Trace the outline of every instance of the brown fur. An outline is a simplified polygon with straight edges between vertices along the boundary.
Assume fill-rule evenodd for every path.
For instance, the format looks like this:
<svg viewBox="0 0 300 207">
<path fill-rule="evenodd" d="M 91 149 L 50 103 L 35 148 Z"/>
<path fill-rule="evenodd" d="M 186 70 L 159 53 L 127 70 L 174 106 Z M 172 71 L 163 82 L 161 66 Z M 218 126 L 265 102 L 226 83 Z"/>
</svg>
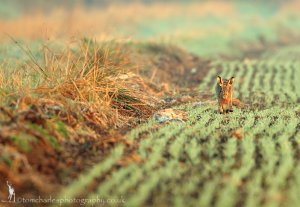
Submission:
<svg viewBox="0 0 300 207">
<path fill-rule="evenodd" d="M 226 112 L 232 112 L 233 110 L 233 102 L 238 105 L 238 101 L 233 99 L 233 89 L 234 77 L 232 77 L 229 79 L 223 79 L 219 76 L 218 75 L 217 80 L 216 92 L 217 96 L 219 105 L 219 112 L 222 113 L 226 114 Z"/>
<path fill-rule="evenodd" d="M 236 106 L 238 108 L 244 108 L 245 106 L 245 104 L 238 99 L 232 99 L 232 105 Z"/>
</svg>

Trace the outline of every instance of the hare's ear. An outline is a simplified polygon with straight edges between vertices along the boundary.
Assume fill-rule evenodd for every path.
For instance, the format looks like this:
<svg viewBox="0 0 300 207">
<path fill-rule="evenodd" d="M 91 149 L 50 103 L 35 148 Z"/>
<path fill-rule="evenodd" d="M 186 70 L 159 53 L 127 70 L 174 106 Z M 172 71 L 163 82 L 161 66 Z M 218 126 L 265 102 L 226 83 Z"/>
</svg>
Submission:
<svg viewBox="0 0 300 207">
<path fill-rule="evenodd" d="M 233 84 L 235 78 L 233 77 L 231 77 L 229 81 L 230 84 Z"/>
<path fill-rule="evenodd" d="M 219 76 L 217 76 L 217 81 L 219 85 L 222 85 L 223 83 L 223 81 L 221 77 Z"/>
</svg>

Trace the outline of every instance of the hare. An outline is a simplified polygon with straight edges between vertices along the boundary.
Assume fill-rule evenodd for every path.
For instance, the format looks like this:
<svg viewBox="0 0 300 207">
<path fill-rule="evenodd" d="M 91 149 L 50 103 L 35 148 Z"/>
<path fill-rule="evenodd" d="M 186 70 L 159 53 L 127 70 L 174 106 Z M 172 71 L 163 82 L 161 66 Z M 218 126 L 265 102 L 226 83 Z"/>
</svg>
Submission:
<svg viewBox="0 0 300 207">
<path fill-rule="evenodd" d="M 232 77 L 229 79 L 222 79 L 219 75 L 217 78 L 216 93 L 218 100 L 219 108 L 219 112 L 225 114 L 228 112 L 233 112 L 233 89 L 234 77 Z"/>
</svg>

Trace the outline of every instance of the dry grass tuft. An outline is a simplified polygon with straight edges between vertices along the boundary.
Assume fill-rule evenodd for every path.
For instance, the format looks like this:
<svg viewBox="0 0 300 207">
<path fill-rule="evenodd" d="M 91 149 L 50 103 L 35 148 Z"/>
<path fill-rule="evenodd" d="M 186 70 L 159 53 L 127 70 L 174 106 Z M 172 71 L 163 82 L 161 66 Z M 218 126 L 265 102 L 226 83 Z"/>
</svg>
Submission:
<svg viewBox="0 0 300 207">
<path fill-rule="evenodd" d="M 129 51 L 126 51 L 126 46 L 112 42 L 100 44 L 89 40 L 85 40 L 80 43 L 77 51 L 73 51 L 69 49 L 58 55 L 48 48 L 46 54 L 44 54 L 43 66 L 37 63 L 32 65 L 38 65 L 45 72 L 36 77 L 36 70 L 28 73 L 20 72 L 13 74 L 14 78 L 10 80 L 6 80 L 2 79 L 0 87 L 2 92 L 7 96 L 14 97 L 16 110 L 22 110 L 22 108 L 40 104 L 41 100 L 49 100 L 56 102 L 56 106 L 62 106 L 82 115 L 88 121 L 92 121 L 97 127 L 101 128 L 120 127 L 132 117 L 141 118 L 149 117 L 154 107 L 154 99 L 145 94 L 145 84 L 144 80 L 133 73 L 138 67 L 130 61 Z M 25 85 L 29 82 L 36 82 L 36 86 L 32 87 Z M 4 77 L 5 73 L 1 73 L 0 77 Z M 33 80 L 32 74 L 35 74 L 35 80 Z M 12 83 L 14 88 L 8 88 Z M 31 70 L 28 66 L 25 70 Z"/>
</svg>

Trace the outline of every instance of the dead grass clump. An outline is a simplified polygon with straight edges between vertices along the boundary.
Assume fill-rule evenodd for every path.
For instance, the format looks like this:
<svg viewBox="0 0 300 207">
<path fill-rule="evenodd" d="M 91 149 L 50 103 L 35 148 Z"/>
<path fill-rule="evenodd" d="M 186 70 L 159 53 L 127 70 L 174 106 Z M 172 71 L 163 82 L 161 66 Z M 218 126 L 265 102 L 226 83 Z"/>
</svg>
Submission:
<svg viewBox="0 0 300 207">
<path fill-rule="evenodd" d="M 119 127 L 128 122 L 128 119 L 135 118 L 144 118 L 149 116 L 154 108 L 155 98 L 150 98 L 150 94 L 146 94 L 144 90 L 146 84 L 144 80 L 133 73 L 136 69 L 136 65 L 130 61 L 128 51 L 126 51 L 126 46 L 113 42 L 99 44 L 93 41 L 87 40 L 83 40 L 75 52 L 70 49 L 58 55 L 49 49 L 46 55 L 44 55 L 43 66 L 39 63 L 34 64 L 42 68 L 44 72 L 35 81 L 40 83 L 35 87 L 24 89 L 23 85 L 15 88 L 23 88 L 21 93 L 28 92 L 39 98 L 51 100 L 64 107 L 69 107 L 70 110 L 80 114 L 88 121 L 91 121 L 100 128 Z M 22 100 L 21 104 L 26 104 Z"/>
</svg>

